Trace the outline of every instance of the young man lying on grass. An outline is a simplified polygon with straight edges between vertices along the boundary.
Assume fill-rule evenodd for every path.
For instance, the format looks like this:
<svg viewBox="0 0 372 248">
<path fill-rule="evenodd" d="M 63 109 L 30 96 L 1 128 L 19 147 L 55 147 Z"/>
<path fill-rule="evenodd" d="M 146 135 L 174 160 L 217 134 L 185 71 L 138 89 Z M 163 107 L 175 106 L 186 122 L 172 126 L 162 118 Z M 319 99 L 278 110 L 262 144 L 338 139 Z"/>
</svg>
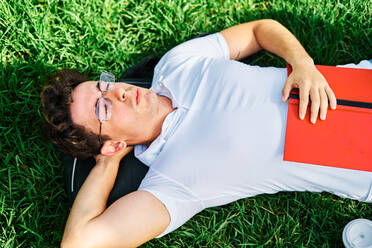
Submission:
<svg viewBox="0 0 372 248">
<path fill-rule="evenodd" d="M 235 26 L 214 34 L 188 41 L 170 50 L 156 65 L 151 89 L 140 88 L 124 83 L 113 83 L 110 74 L 102 73 L 100 81 L 87 81 L 80 75 L 59 75 L 43 92 L 43 102 L 51 140 L 62 150 L 75 156 L 96 156 L 96 163 L 75 199 L 66 226 L 61 247 L 132 247 L 137 246 L 155 237 L 160 237 L 176 229 L 197 213 L 206 208 L 226 204 L 239 199 L 266 193 L 272 194 L 281 191 L 296 191 L 331 192 L 339 196 L 371 202 L 372 173 L 283 161 L 284 142 L 289 91 L 296 86 L 300 91 L 300 118 L 304 119 L 310 95 L 311 101 L 311 122 L 315 124 L 318 116 L 325 121 L 329 102 L 331 109 L 336 109 L 336 97 L 322 75 L 317 71 L 311 58 L 293 35 L 278 22 L 271 20 L 260 20 Z M 150 167 L 138 190 L 122 197 L 106 209 L 106 201 L 115 181 L 120 161 L 133 147 L 137 158 Z M 292 65 L 293 71 L 289 77 L 285 68 L 251 66 L 235 61 L 261 50 L 265 49 L 283 58 Z"/>
</svg>

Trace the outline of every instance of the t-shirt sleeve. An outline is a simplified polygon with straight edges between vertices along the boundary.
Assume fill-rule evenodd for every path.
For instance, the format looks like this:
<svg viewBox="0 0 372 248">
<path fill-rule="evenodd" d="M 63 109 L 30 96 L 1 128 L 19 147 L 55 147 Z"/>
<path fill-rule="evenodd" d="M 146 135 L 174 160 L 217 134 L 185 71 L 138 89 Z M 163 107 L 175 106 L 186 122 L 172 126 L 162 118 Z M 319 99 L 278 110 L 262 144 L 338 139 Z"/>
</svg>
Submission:
<svg viewBox="0 0 372 248">
<path fill-rule="evenodd" d="M 188 220 L 192 217 L 199 212 L 203 210 L 203 206 L 200 200 L 196 197 L 186 188 L 177 182 L 154 170 L 150 168 L 138 189 L 139 190 L 147 191 L 152 194 L 164 204 L 168 211 L 170 216 L 170 222 L 168 226 L 165 231 L 155 238 L 159 238 L 173 231 L 182 225 Z"/>
<path fill-rule="evenodd" d="M 159 71 L 163 66 L 171 64 L 178 65 L 182 64 L 182 62 L 194 57 L 203 58 L 226 59 L 228 60 L 230 57 L 229 48 L 226 41 L 223 36 L 219 33 L 214 33 L 206 36 L 192 39 L 182 43 L 173 48 L 166 53 L 161 59 L 155 68 L 155 73 Z"/>
</svg>

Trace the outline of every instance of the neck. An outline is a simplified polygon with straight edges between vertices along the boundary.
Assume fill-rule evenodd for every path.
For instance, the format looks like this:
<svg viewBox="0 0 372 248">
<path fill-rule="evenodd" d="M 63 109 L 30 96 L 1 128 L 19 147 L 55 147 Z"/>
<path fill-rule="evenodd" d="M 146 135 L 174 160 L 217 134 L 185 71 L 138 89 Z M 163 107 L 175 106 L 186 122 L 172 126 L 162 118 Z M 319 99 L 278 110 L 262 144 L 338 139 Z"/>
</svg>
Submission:
<svg viewBox="0 0 372 248">
<path fill-rule="evenodd" d="M 158 96 L 159 98 L 159 117 L 156 123 L 156 125 L 149 141 L 145 143 L 146 146 L 150 146 L 151 143 L 160 135 L 163 123 L 168 114 L 169 114 L 177 108 L 175 108 L 172 107 L 172 102 L 168 97 L 162 96 Z"/>
</svg>

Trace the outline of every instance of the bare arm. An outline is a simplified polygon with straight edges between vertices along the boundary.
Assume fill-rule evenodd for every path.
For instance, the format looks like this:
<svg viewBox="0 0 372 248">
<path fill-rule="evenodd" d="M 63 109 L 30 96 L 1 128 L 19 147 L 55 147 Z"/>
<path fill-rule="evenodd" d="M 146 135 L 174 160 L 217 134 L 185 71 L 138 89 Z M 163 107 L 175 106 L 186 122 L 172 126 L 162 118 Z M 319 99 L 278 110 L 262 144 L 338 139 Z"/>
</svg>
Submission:
<svg viewBox="0 0 372 248">
<path fill-rule="evenodd" d="M 312 102 L 311 109 L 311 121 L 315 123 L 320 108 L 320 119 L 325 120 L 328 106 L 328 98 L 332 109 L 336 109 L 336 98 L 332 90 L 320 72 L 316 69 L 312 59 L 305 50 L 297 39 L 286 28 L 276 21 L 268 19 L 269 20 L 261 20 L 245 23 L 231 27 L 221 31 L 229 47 L 231 59 L 238 59 L 246 57 L 262 49 L 267 50 L 285 59 L 293 67 L 293 71 L 286 81 L 282 91 L 283 101 L 286 101 L 292 88 L 300 88 L 300 105 L 299 116 L 302 120 L 305 116 L 310 94 Z"/>
<path fill-rule="evenodd" d="M 119 199 L 106 209 L 106 202 L 115 181 L 120 161 L 122 157 L 131 150 L 123 150 L 122 153 L 111 156 L 102 156 L 90 173 L 80 190 L 74 202 L 68 219 L 66 225 L 61 246 L 64 247 L 135 247 L 155 237 L 164 231 L 170 222 L 170 218 L 167 210 L 163 204 L 158 199 L 148 192 L 142 191 L 137 191 L 129 194 Z"/>
</svg>

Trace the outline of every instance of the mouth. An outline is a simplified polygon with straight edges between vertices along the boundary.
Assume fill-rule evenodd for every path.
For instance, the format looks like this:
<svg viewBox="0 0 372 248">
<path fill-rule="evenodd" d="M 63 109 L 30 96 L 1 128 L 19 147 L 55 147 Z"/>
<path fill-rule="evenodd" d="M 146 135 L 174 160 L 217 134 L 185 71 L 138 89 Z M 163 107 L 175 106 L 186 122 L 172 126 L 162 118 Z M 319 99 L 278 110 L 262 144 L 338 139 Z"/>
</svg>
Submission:
<svg viewBox="0 0 372 248">
<path fill-rule="evenodd" d="M 141 97 L 142 92 L 141 91 L 139 88 L 137 88 L 136 93 L 136 104 L 138 105 L 140 103 Z"/>
</svg>

